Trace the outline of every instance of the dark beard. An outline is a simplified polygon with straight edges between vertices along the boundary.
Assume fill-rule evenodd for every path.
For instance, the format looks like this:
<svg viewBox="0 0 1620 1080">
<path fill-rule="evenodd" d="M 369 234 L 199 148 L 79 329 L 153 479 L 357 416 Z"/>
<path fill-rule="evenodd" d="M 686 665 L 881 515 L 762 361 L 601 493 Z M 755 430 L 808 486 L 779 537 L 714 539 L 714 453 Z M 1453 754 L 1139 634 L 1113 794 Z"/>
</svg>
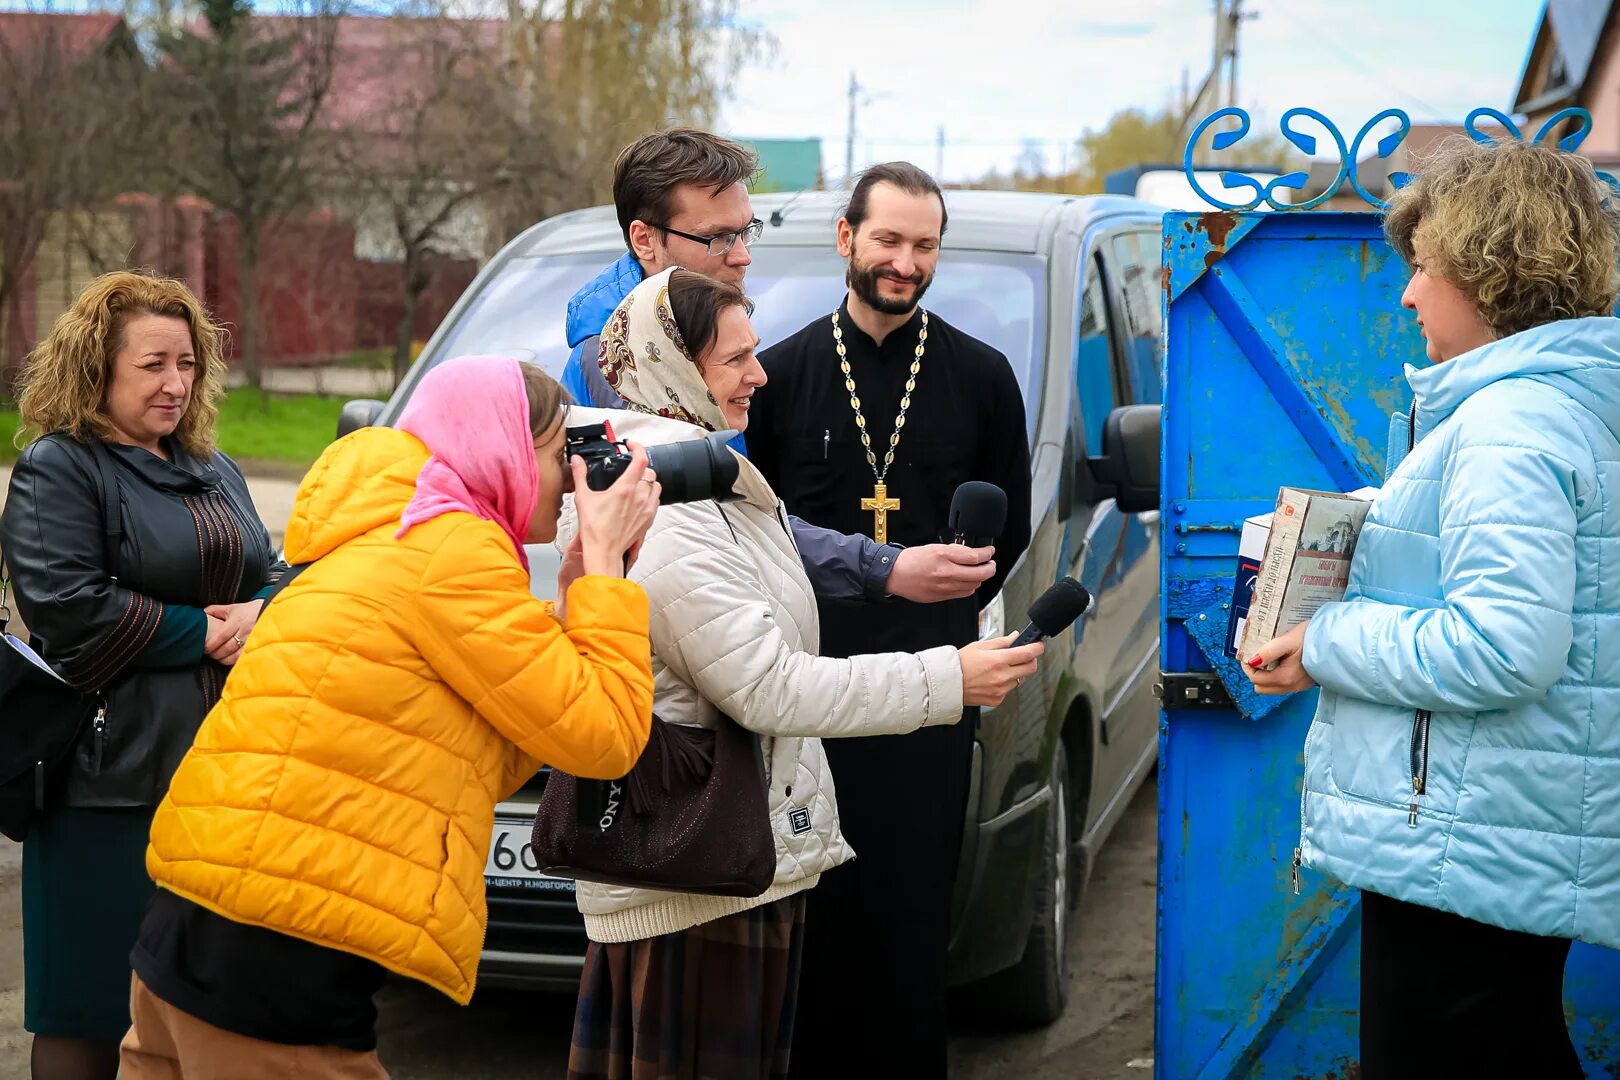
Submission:
<svg viewBox="0 0 1620 1080">
<path fill-rule="evenodd" d="M 859 265 L 852 256 L 849 261 L 846 273 L 846 281 L 858 299 L 877 312 L 888 315 L 906 315 L 916 309 L 932 280 L 932 275 L 925 275 L 920 272 L 909 279 L 902 279 L 888 271 L 881 271 L 876 267 Z M 909 300 L 898 300 L 885 297 L 879 292 L 878 284 L 880 277 L 888 277 L 898 280 L 908 280 L 914 285 L 915 291 Z"/>
</svg>

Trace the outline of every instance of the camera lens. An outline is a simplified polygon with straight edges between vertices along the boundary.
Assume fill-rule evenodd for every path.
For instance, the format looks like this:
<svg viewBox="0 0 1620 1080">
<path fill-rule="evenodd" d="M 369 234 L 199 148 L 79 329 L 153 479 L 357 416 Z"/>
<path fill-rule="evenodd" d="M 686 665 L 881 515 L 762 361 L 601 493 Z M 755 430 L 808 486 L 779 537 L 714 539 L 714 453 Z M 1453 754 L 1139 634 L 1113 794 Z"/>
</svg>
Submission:
<svg viewBox="0 0 1620 1080">
<path fill-rule="evenodd" d="M 728 432 L 711 435 L 704 439 L 651 446 L 647 447 L 649 462 L 662 486 L 660 503 L 666 505 L 711 499 L 726 501 L 736 498 L 732 489 L 738 478 L 739 470 L 736 458 L 726 446 L 724 439 L 733 433 Z"/>
</svg>

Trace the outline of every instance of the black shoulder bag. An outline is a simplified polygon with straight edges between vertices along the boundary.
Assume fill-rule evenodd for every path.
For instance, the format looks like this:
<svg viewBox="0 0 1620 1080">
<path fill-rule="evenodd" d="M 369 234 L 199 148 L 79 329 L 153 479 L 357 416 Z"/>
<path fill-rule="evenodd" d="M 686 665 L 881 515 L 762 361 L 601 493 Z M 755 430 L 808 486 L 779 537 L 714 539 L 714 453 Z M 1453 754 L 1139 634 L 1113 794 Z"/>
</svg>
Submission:
<svg viewBox="0 0 1620 1080">
<path fill-rule="evenodd" d="M 0 634 L 4 635 L 0 656 L 0 833 L 15 841 L 22 841 L 56 789 L 86 728 L 105 719 L 106 701 L 101 693 L 83 693 L 71 686 L 26 644 L 9 632 L 9 571 L 0 552 Z M 120 504 L 107 450 L 98 441 L 88 444 L 99 475 L 103 508 L 102 516 L 108 572 L 115 570 L 121 531 Z"/>
<path fill-rule="evenodd" d="M 654 714 L 645 751 L 627 776 L 615 781 L 585 780 L 551 769 L 539 803 L 530 843 L 542 870 L 555 876 L 606 884 L 679 892 L 750 898 L 766 893 L 775 879 L 776 855 L 760 737 L 721 713 L 713 729 L 667 723 Z"/>
<path fill-rule="evenodd" d="M 648 744 L 629 775 L 616 781 L 584 780 L 552 768 L 539 802 L 531 842 L 541 870 L 550 875 L 612 885 L 736 897 L 758 897 L 775 881 L 776 860 L 759 738 L 722 714 L 713 730 L 669 723 L 653 716 Z"/>
</svg>

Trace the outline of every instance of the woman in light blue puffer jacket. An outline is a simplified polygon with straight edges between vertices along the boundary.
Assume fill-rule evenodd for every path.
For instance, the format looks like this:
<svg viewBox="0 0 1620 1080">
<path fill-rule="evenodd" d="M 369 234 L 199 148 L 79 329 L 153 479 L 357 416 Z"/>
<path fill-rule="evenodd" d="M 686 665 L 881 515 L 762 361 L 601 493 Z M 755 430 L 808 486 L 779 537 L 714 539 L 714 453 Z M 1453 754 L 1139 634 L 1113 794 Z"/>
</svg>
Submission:
<svg viewBox="0 0 1620 1080">
<path fill-rule="evenodd" d="M 1620 948 L 1620 364 L 1620 321 L 1610 315 L 1620 286 L 1620 226 L 1608 192 L 1585 160 L 1547 147 L 1504 142 L 1484 146 L 1458 138 L 1392 199 L 1385 232 L 1413 271 L 1402 305 L 1415 311 L 1434 367 L 1407 369 L 1415 406 L 1392 422 L 1390 474 L 1364 525 L 1345 598 L 1259 652 L 1250 676 L 1263 693 L 1323 688 L 1306 747 L 1300 862 L 1363 890 L 1361 1019 L 1363 1080 L 1397 1077 L 1580 1077 L 1562 1009 L 1563 968 L 1571 938 Z"/>
</svg>

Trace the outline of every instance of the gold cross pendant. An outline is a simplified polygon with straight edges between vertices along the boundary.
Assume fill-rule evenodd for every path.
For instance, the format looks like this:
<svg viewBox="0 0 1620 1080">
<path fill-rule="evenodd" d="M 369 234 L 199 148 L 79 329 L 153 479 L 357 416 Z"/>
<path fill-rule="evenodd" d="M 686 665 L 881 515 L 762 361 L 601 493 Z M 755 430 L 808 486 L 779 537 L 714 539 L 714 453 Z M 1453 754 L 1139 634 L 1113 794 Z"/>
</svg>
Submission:
<svg viewBox="0 0 1620 1080">
<path fill-rule="evenodd" d="M 873 539 L 879 543 L 887 543 L 887 516 L 889 512 L 898 511 L 901 507 L 901 500 L 888 498 L 886 484 L 879 482 L 874 484 L 874 494 L 871 499 L 861 499 L 861 510 L 874 512 L 874 524 Z"/>
</svg>

